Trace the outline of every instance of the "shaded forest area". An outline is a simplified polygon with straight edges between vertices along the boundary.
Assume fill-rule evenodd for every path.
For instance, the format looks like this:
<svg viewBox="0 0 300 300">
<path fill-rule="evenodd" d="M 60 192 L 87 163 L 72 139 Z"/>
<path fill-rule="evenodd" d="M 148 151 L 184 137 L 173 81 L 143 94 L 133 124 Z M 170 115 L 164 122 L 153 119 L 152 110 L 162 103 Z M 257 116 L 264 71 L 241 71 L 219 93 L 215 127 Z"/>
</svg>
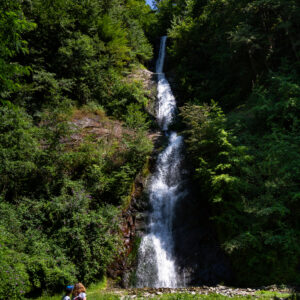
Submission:
<svg viewBox="0 0 300 300">
<path fill-rule="evenodd" d="M 87 284 L 100 280 L 106 273 L 107 267 L 119 252 L 121 244 L 119 225 L 122 211 L 128 204 L 132 184 L 136 175 L 142 168 L 152 149 L 152 143 L 147 134 L 153 122 L 145 111 L 148 100 L 147 92 L 140 81 L 129 76 L 153 58 L 153 49 L 146 36 L 151 30 L 150 26 L 155 20 L 153 13 L 143 0 L 80 1 L 76 0 L 5 0 L 0 2 L 0 209 L 0 299 L 20 299 L 37 296 L 44 292 L 56 293 L 62 290 L 66 285 L 79 280 Z M 98 128 L 92 128 L 89 124 L 98 124 Z"/>
<path fill-rule="evenodd" d="M 167 27 L 167 33 L 170 38 L 168 52 L 168 65 L 169 75 L 174 77 L 174 84 L 181 107 L 182 130 L 186 137 L 187 149 L 195 184 L 198 188 L 198 211 L 205 204 L 209 203 L 211 219 L 218 235 L 219 241 L 232 264 L 235 275 L 234 284 L 246 286 L 258 286 L 270 284 L 300 284 L 300 251 L 299 244 L 300 226 L 299 222 L 300 210 L 300 137 L 299 133 L 300 109 L 300 2 L 293 0 L 212 0 L 165 0 L 158 3 L 158 21 L 163 31 Z"/>
</svg>

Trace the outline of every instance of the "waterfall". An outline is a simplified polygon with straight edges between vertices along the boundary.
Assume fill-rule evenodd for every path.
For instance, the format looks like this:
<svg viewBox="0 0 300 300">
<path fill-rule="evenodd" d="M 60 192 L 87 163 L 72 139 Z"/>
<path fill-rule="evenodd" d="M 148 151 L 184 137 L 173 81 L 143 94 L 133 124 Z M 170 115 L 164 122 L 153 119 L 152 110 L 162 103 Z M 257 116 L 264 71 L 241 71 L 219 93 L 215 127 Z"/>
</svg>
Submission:
<svg viewBox="0 0 300 300">
<path fill-rule="evenodd" d="M 163 71 L 167 36 L 161 37 L 161 43 L 159 57 L 157 61 L 156 70 L 158 74 L 158 101 L 157 116 L 158 122 L 165 135 L 168 140 L 168 145 L 159 155 L 157 161 L 156 169 L 150 181 L 149 188 L 149 200 L 152 208 L 149 217 L 148 233 L 142 239 L 138 255 L 138 265 L 136 274 L 137 278 L 137 287 L 177 287 L 185 285 L 183 281 L 176 271 L 176 264 L 174 254 L 174 242 L 172 232 L 175 205 L 178 200 L 185 195 L 182 163 L 183 159 L 182 155 L 183 139 L 174 132 L 169 132 L 168 129 L 173 119 L 176 112 L 176 101 Z"/>
</svg>

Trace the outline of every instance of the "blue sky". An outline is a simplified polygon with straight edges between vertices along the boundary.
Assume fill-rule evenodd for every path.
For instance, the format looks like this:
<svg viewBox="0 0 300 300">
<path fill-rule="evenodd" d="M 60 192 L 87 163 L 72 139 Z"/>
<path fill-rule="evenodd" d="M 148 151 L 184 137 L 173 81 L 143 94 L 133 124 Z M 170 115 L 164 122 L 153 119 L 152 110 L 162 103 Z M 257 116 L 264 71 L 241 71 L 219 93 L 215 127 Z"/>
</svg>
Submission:
<svg viewBox="0 0 300 300">
<path fill-rule="evenodd" d="M 150 5 L 152 8 L 152 0 L 146 0 L 146 3 Z"/>
</svg>

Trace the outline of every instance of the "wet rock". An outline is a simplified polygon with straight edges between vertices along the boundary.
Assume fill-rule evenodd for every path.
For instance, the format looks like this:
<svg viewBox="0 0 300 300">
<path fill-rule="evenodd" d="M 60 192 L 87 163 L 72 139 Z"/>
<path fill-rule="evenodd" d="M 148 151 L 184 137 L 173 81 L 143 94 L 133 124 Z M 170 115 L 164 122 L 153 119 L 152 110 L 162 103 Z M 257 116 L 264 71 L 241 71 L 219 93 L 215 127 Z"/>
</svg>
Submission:
<svg viewBox="0 0 300 300">
<path fill-rule="evenodd" d="M 147 228 L 147 223 L 146 225 L 145 221 L 136 221 L 135 225 L 136 231 L 138 231 L 145 232 Z"/>
</svg>

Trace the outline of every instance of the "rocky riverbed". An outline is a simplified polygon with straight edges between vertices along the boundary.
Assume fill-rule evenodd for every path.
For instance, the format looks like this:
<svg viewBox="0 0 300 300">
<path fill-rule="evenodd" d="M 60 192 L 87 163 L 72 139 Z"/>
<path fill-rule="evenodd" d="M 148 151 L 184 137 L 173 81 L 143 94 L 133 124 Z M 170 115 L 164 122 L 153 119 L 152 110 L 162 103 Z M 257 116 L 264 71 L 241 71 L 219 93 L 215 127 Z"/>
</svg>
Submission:
<svg viewBox="0 0 300 300">
<path fill-rule="evenodd" d="M 291 295 L 295 293 L 295 289 L 287 287 L 285 288 L 280 288 L 276 286 L 263 287 L 258 289 L 250 288 L 235 288 L 219 285 L 215 286 L 190 287 L 182 288 L 178 288 L 174 289 L 170 288 L 143 288 L 139 289 L 135 288 L 123 290 L 119 289 L 113 289 L 109 290 L 109 293 L 120 296 L 120 299 L 136 299 L 134 298 L 143 299 L 152 298 L 156 299 L 166 294 L 177 294 L 202 295 L 214 295 L 216 294 L 228 297 L 238 297 L 259 298 L 263 295 L 268 294 L 270 299 L 287 299 L 288 295 Z"/>
</svg>

